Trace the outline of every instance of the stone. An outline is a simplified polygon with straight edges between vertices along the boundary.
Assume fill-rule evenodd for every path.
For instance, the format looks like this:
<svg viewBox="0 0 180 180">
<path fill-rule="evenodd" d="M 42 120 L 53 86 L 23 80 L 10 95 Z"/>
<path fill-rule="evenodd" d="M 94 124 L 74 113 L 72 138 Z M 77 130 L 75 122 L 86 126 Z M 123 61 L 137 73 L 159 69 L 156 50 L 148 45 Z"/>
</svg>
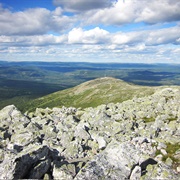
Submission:
<svg viewBox="0 0 180 180">
<path fill-rule="evenodd" d="M 13 154 L 6 154 L 6 155 L 3 162 L 0 165 L 0 179 L 21 179 L 29 177 L 28 172 L 29 174 L 29 171 L 33 165 L 33 164 L 37 163 L 42 159 L 48 159 L 48 155 L 50 151 L 48 147 L 46 146 L 35 146 L 37 147 L 32 146 L 31 148 L 27 149 L 25 149 L 18 154 L 18 156 L 14 156 Z M 44 166 L 41 165 L 41 166 L 43 170 L 44 172 Z M 40 171 L 40 168 L 36 170 Z M 34 176 L 31 176 L 31 178 L 34 178 Z M 42 174 L 43 176 L 43 173 Z"/>
<path fill-rule="evenodd" d="M 12 119 L 12 112 L 17 109 L 16 108 L 14 105 L 10 105 L 5 107 L 1 110 L 0 111 L 0 119 L 2 124 L 2 121 L 7 120 L 7 121 L 11 121 Z"/>
<path fill-rule="evenodd" d="M 179 165 L 176 169 L 179 174 L 180 172 L 180 167 Z"/>
<path fill-rule="evenodd" d="M 31 179 L 42 179 L 43 175 L 47 172 L 50 167 L 51 163 L 51 159 L 46 159 L 46 160 L 41 162 L 30 171 L 29 174 L 28 178 Z"/>
<path fill-rule="evenodd" d="M 43 180 L 51 180 L 52 178 L 52 176 L 51 175 L 46 173 L 43 178 Z"/>
<path fill-rule="evenodd" d="M 0 163 L 3 162 L 4 158 L 4 152 L 1 148 L 0 150 Z"/>
<path fill-rule="evenodd" d="M 80 127 L 79 125 L 77 126 L 76 127 L 74 134 L 75 137 L 78 137 L 87 141 L 89 138 L 90 140 L 90 136 L 89 134 L 85 129 L 85 125 L 84 127 Z"/>
<path fill-rule="evenodd" d="M 172 166 L 173 162 L 173 160 L 172 159 L 168 157 L 165 162 L 168 166 Z"/>
<path fill-rule="evenodd" d="M 160 161 L 162 161 L 163 155 L 162 154 L 158 154 L 155 158 L 155 160 L 159 162 Z"/>
<path fill-rule="evenodd" d="M 166 149 L 167 147 L 167 145 L 165 143 L 161 142 L 159 142 L 157 148 L 158 150 L 162 149 Z"/>
<path fill-rule="evenodd" d="M 11 136 L 11 141 L 12 143 L 17 145 L 22 146 L 28 145 L 28 144 L 33 142 L 34 141 L 33 137 L 33 133 L 31 132 L 23 131 L 25 132 L 21 131 L 23 132 L 17 132 Z"/>
<path fill-rule="evenodd" d="M 132 171 L 131 175 L 130 176 L 130 180 L 139 180 L 141 176 L 141 167 L 139 166 L 135 166 L 135 167 Z"/>
<path fill-rule="evenodd" d="M 103 179 L 107 180 L 112 179 L 143 179 L 147 180 L 152 179 L 178 179 L 180 170 L 179 166 L 175 163 L 174 158 L 179 159 L 180 154 L 178 149 L 170 154 L 173 158 L 167 158 L 164 163 L 164 160 L 167 155 L 167 143 L 179 143 L 180 132 L 179 128 L 180 110 L 179 106 L 180 102 L 180 93 L 179 88 L 173 88 L 154 87 L 156 92 L 150 96 L 139 98 L 136 97 L 131 100 L 116 104 L 112 103 L 105 105 L 101 105 L 95 108 L 78 109 L 71 107 L 65 107 L 49 109 L 38 108 L 35 112 L 23 114 L 13 105 L 8 106 L 0 110 L 0 179 L 73 179 L 78 180 L 91 179 L 95 180 Z"/>
<path fill-rule="evenodd" d="M 99 146 L 99 149 L 104 149 L 106 146 L 107 145 L 106 142 L 103 137 L 97 137 L 97 141 Z"/>
<path fill-rule="evenodd" d="M 73 176 L 71 175 L 67 169 L 66 165 L 64 165 L 62 166 L 61 164 L 57 163 L 53 166 L 53 173 L 52 171 L 53 179 L 64 180 L 73 180 Z"/>
<path fill-rule="evenodd" d="M 167 155 L 167 153 L 165 149 L 162 149 L 160 150 L 163 155 Z"/>
</svg>

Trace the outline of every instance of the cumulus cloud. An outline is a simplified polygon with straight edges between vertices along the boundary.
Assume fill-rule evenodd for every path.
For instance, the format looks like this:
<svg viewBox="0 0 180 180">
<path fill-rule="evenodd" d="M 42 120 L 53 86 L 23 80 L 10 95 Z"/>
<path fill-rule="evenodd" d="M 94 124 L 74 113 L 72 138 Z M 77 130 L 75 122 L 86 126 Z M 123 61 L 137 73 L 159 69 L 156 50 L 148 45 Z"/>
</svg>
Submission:
<svg viewBox="0 0 180 180">
<path fill-rule="evenodd" d="M 138 62 L 143 62 L 143 58 L 150 59 L 162 60 L 170 57 L 178 60 L 180 53 L 179 47 L 180 43 L 180 14 L 180 0 L 174 0 L 93 0 L 53 0 L 55 10 L 51 10 L 44 8 L 31 8 L 20 11 L 13 11 L 0 5 L 0 59 L 5 59 L 2 57 L 8 57 L 12 59 L 16 56 L 17 59 L 29 58 L 28 60 L 32 60 L 31 58 L 39 58 L 51 60 L 51 57 L 57 58 L 53 60 L 61 60 L 69 58 L 72 60 L 91 60 L 98 59 L 117 60 L 121 59 L 129 62 L 135 59 Z M 122 25 L 128 24 L 127 28 Z"/>
<path fill-rule="evenodd" d="M 75 43 L 93 44 L 102 43 L 106 43 L 109 39 L 109 32 L 105 30 L 101 29 L 98 27 L 95 28 L 90 30 L 85 31 L 84 32 L 82 28 L 75 28 L 70 31 L 68 35 L 68 43 L 72 44 Z"/>
<path fill-rule="evenodd" d="M 136 18 L 136 21 L 143 21 L 149 23 L 167 22 L 178 21 L 180 20 L 180 10 L 179 12 L 180 6 L 180 1 L 174 0 L 168 0 L 160 1 L 162 0 L 158 0 L 154 1 L 149 1 L 146 3 L 144 3 L 144 8 L 142 8 L 141 13 L 140 11 L 139 17 Z"/>
<path fill-rule="evenodd" d="M 11 12 L 11 11 L 0 6 L 0 35 L 33 35 L 44 34 L 48 32 L 49 31 L 60 32 L 70 27 L 74 21 L 73 18 L 71 18 L 67 16 L 62 15 L 62 11 L 60 7 L 57 7 L 54 11 L 50 11 L 44 8 L 40 8 L 28 9 L 24 11 L 15 12 Z"/>
<path fill-rule="evenodd" d="M 155 1 L 144 0 L 138 1 L 140 0 L 117 0 L 117 2 L 114 2 L 113 6 L 99 10 L 95 10 L 87 12 L 85 18 L 86 19 L 87 18 L 86 22 L 90 23 L 102 23 L 108 25 L 121 25 L 126 24 L 132 22 L 144 22 L 150 24 L 167 22 L 171 22 L 180 20 L 180 1 L 176 0 L 170 1 L 172 0 L 153 0 Z"/>
<path fill-rule="evenodd" d="M 105 30 L 98 27 L 89 30 L 85 30 L 81 28 L 73 28 L 69 33 L 61 35 L 57 35 L 47 34 L 43 35 L 25 36 L 0 36 L 0 41 L 1 45 L 4 45 L 9 46 L 7 45 L 16 46 L 43 46 L 63 44 L 82 44 L 86 45 L 91 44 L 95 45 L 102 44 L 107 45 L 113 49 L 113 47 L 121 46 L 122 45 L 135 46 L 140 44 L 144 44 L 146 46 L 155 46 L 159 45 L 170 44 L 179 45 L 180 43 L 180 26 L 175 26 L 177 27 L 166 28 L 158 30 L 148 30 L 128 32 L 121 32 L 111 33 Z"/>
<path fill-rule="evenodd" d="M 85 11 L 93 9 L 98 9 L 107 7 L 111 6 L 112 2 L 112 0 L 68 0 L 70 1 L 66 0 L 55 0 L 53 1 L 56 6 L 62 6 L 65 10 L 70 11 Z"/>
<path fill-rule="evenodd" d="M 115 33 L 112 37 L 111 40 L 112 44 L 120 44 L 118 45 L 125 44 L 135 44 L 133 43 L 137 42 L 141 41 L 141 37 L 139 36 L 143 35 L 139 32 L 126 33 L 118 32 L 119 33 Z"/>
<path fill-rule="evenodd" d="M 140 1 L 136 0 L 119 0 L 115 1 L 105 0 L 73 0 L 69 1 L 65 0 L 54 0 L 54 4 L 62 6 L 57 7 L 53 12 L 45 8 L 39 8 L 27 9 L 23 11 L 13 12 L 8 9 L 3 8 L 0 4 L 0 35 L 37 35 L 44 34 L 50 32 L 54 32 L 61 33 L 77 24 L 81 21 L 81 25 L 92 24 L 98 25 L 99 23 L 109 25 L 121 25 L 131 23 L 143 22 L 152 24 L 153 23 L 160 23 L 176 21 L 180 20 L 180 1 L 174 0 L 157 0 L 153 1 L 145 0 Z M 75 10 L 83 13 L 76 15 L 71 16 L 65 15 L 64 10 L 68 10 L 66 9 Z"/>
<path fill-rule="evenodd" d="M 170 44 L 180 44 L 180 42 L 178 42 L 178 40 L 180 36 L 180 27 L 174 27 L 170 28 L 162 29 L 154 31 L 149 31 L 147 38 L 145 40 L 146 44 L 149 45 L 155 45 L 168 44 L 172 43 Z"/>
<path fill-rule="evenodd" d="M 154 30 L 138 31 L 131 32 L 125 33 L 120 32 L 113 34 L 111 39 L 112 44 L 116 44 L 123 45 L 121 44 L 134 45 L 140 43 L 144 43 L 145 45 L 152 46 L 160 45 L 165 44 L 180 44 L 179 40 L 178 42 L 180 35 L 180 28 L 178 25 L 177 27 L 167 28 L 162 29 L 158 30 Z"/>
</svg>

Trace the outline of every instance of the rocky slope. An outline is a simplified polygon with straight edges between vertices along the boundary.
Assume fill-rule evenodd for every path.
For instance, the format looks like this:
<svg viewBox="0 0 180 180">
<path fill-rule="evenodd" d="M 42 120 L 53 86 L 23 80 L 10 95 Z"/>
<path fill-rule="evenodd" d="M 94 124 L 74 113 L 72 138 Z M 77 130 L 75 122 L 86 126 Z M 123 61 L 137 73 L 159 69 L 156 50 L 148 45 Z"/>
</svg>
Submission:
<svg viewBox="0 0 180 180">
<path fill-rule="evenodd" d="M 67 108 L 63 107 L 61 108 L 43 109 L 37 108 L 35 112 L 23 114 L 13 105 L 7 106 L 0 111 L 0 179 L 54 179 L 69 180 L 73 179 L 78 180 L 114 179 L 112 180 L 127 179 L 135 180 L 142 179 L 172 179 L 176 180 L 180 178 L 180 91 L 176 88 L 165 88 L 154 93 L 153 95 L 140 98 L 135 98 L 121 103 L 113 104 L 101 105 L 95 108 L 78 109 L 73 107 Z"/>
</svg>

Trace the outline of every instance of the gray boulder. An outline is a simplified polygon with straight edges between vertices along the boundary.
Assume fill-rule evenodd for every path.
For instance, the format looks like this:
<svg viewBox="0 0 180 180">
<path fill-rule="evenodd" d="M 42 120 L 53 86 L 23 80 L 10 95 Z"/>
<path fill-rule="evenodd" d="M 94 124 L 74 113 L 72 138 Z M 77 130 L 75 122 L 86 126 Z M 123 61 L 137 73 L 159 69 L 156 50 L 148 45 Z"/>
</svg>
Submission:
<svg viewBox="0 0 180 180">
<path fill-rule="evenodd" d="M 180 92 L 177 88 L 159 88 L 156 93 L 150 96 L 141 98 L 136 97 L 130 100 L 115 104 L 111 103 L 106 105 L 101 105 L 95 108 L 77 109 L 72 107 L 66 108 L 67 107 L 48 109 L 39 108 L 34 112 L 23 114 L 13 105 L 7 106 L 0 111 L 0 179 L 72 179 L 81 180 L 118 179 L 129 179 L 133 180 L 140 179 L 179 179 L 179 168 L 180 158 L 179 139 L 180 133 L 179 128 L 180 120 Z"/>
</svg>

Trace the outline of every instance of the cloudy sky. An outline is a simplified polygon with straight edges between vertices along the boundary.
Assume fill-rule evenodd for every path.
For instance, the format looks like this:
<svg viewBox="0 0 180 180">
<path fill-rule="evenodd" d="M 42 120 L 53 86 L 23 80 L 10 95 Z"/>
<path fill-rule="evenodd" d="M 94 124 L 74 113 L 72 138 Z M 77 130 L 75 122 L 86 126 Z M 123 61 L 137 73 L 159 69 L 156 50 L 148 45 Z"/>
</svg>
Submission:
<svg viewBox="0 0 180 180">
<path fill-rule="evenodd" d="M 127 62 L 150 63 L 180 63 L 180 0 L 0 0 L 0 60 L 17 61 L 74 61 L 97 62 Z"/>
</svg>

